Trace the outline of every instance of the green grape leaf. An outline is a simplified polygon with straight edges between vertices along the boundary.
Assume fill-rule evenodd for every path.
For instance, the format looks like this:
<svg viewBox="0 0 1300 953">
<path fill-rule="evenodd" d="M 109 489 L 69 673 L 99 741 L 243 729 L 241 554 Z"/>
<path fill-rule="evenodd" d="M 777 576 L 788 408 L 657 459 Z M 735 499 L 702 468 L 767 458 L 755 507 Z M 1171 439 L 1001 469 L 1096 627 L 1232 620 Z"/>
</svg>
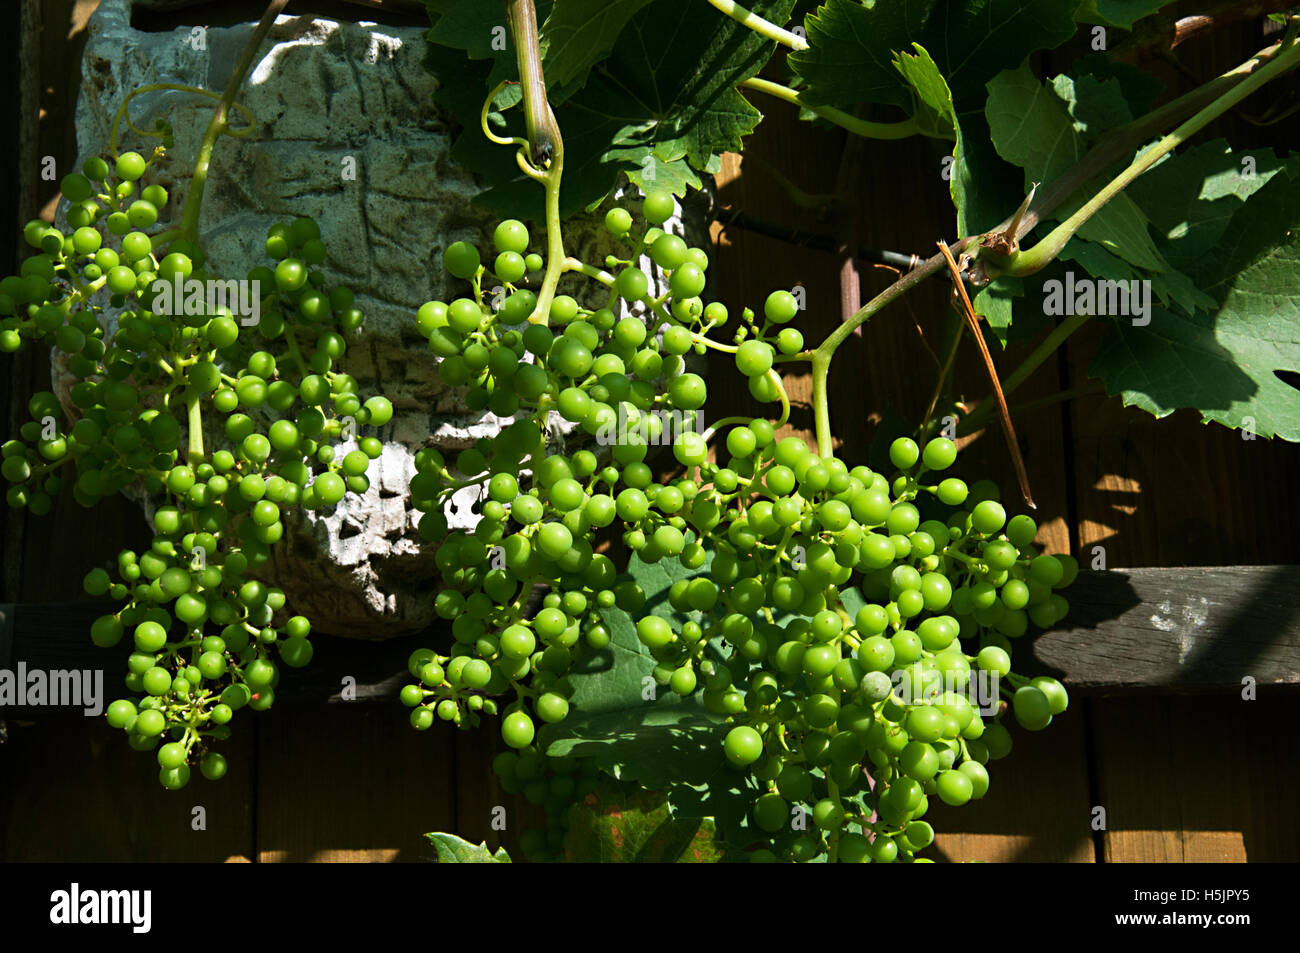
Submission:
<svg viewBox="0 0 1300 953">
<path fill-rule="evenodd" d="M 504 848 L 498 848 L 494 854 L 484 842 L 476 846 L 456 835 L 438 832 L 424 835 L 434 847 L 437 853 L 439 863 L 511 863 L 510 859 Z"/>
<path fill-rule="evenodd" d="M 851 586 L 839 591 L 839 595 L 841 604 L 850 617 L 855 617 L 860 610 L 867 604 L 858 588 Z"/>
<path fill-rule="evenodd" d="M 1114 281 L 1150 280 L 1152 292 L 1164 307 L 1176 306 L 1188 315 L 1198 308 L 1213 308 L 1218 302 L 1200 290 L 1189 276 L 1174 268 L 1168 268 L 1162 273 L 1149 273 L 1135 268 L 1097 244 L 1080 240 L 1076 237 L 1069 241 L 1058 257 L 1062 261 L 1077 261 L 1092 277 Z"/>
<path fill-rule="evenodd" d="M 979 291 L 972 301 L 975 312 L 984 318 L 1004 348 L 1007 344 L 1009 332 L 1013 319 L 1013 304 L 1015 299 L 1024 295 L 1023 280 L 1010 276 L 1000 276 Z"/>
<path fill-rule="evenodd" d="M 1128 30 L 1139 20 L 1156 12 L 1163 7 L 1170 5 L 1175 0 L 1086 0 L 1080 8 L 1077 15 L 1079 22 L 1112 25 Z"/>
<path fill-rule="evenodd" d="M 1103 340 L 1089 372 L 1105 382 L 1108 391 L 1160 418 L 1179 408 L 1195 408 L 1204 419 L 1235 428 L 1247 428 L 1263 437 L 1300 441 L 1300 392 L 1274 372 L 1300 372 L 1300 237 L 1294 233 L 1300 222 L 1300 161 L 1292 160 L 1236 210 L 1224 231 L 1190 275 L 1200 289 L 1218 302 L 1217 307 L 1185 316 L 1154 308 L 1149 325 L 1136 327 L 1129 320 L 1116 321 L 1113 333 Z"/>
<path fill-rule="evenodd" d="M 657 149 L 647 153 L 637 150 L 631 150 L 632 154 L 640 157 L 637 165 L 626 172 L 630 181 L 645 192 L 653 190 L 669 191 L 680 197 L 685 196 L 687 189 L 699 189 L 703 186 L 699 176 L 684 157 L 665 159 Z M 613 150 L 610 155 L 617 158 L 621 150 Z"/>
<path fill-rule="evenodd" d="M 940 138 L 953 138 L 955 134 L 955 110 L 951 91 L 930 54 L 919 44 L 913 44 L 916 55 L 900 52 L 894 55 L 894 66 L 916 93 L 916 100 L 913 115 L 919 127 L 925 135 Z"/>
<path fill-rule="evenodd" d="M 682 699 L 653 680 L 654 661 L 636 636 L 634 620 L 626 613 L 616 609 L 601 613 L 612 633 L 609 651 L 597 654 L 593 663 L 581 665 L 568 675 L 575 689 L 571 713 L 563 722 L 542 727 L 538 742 L 548 756 L 590 759 L 616 777 L 664 792 L 675 817 L 713 818 L 726 844 L 748 843 L 747 814 L 754 796 L 749 776 L 730 768 L 720 751 L 729 725 L 701 705 L 698 694 Z M 633 554 L 627 570 L 647 594 L 646 605 L 637 615 L 655 614 L 667 619 L 677 628 L 688 618 L 670 608 L 667 592 L 676 580 L 707 574 L 713 553 L 700 570 L 686 570 L 675 557 L 648 564 Z"/>
<path fill-rule="evenodd" d="M 1000 156 L 1023 169 L 1026 190 L 1035 182 L 1049 182 L 1070 169 L 1086 151 L 1081 135 L 1075 130 L 1067 108 L 1050 87 L 1042 85 L 1026 65 L 1017 70 L 1002 72 L 988 84 L 989 96 L 986 111 L 992 140 Z M 1096 242 L 1115 254 L 1149 271 L 1161 271 L 1167 267 L 1149 234 L 1147 218 L 1129 196 L 1121 194 L 1110 200 L 1077 231 L 1078 237 Z M 1094 193 L 1101 181 L 1093 180 L 1055 212 L 1056 217 L 1066 219 Z"/>
<path fill-rule="evenodd" d="M 905 4 L 850 0 L 829 0 L 804 19 L 809 49 L 792 53 L 788 58 L 793 69 L 811 85 L 802 96 L 811 105 L 850 105 L 860 102 L 890 103 L 903 108 L 910 106 L 910 97 L 894 64 L 893 51 L 907 49 L 913 42 L 921 39 L 935 4 L 933 0 Z"/>
<path fill-rule="evenodd" d="M 932 0 L 829 0 L 804 20 L 810 49 L 790 54 L 789 60 L 794 70 L 810 84 L 804 94 L 811 105 L 834 105 L 849 108 L 861 102 L 889 103 L 908 109 L 911 95 L 894 66 L 893 51 L 906 50 L 915 42 L 929 50 L 963 110 L 982 97 L 983 84 L 1001 70 L 1015 67 L 1034 50 L 1055 48 L 1075 34 L 1074 13 L 1079 0 L 968 0 L 962 3 L 937 3 Z"/>
<path fill-rule="evenodd" d="M 538 740 L 548 757 L 569 756 L 591 760 L 621 780 L 634 781 L 652 790 L 662 790 L 675 817 L 712 818 L 727 845 L 744 845 L 751 839 L 747 831 L 748 810 L 756 794 L 751 776 L 732 769 L 720 752 L 729 726 L 691 700 L 675 704 L 662 704 L 592 715 L 572 714 L 561 723 L 544 727 Z"/>
<path fill-rule="evenodd" d="M 590 69 L 608 54 L 629 19 L 652 0 L 556 0 L 550 14 L 539 29 L 544 73 L 548 86 L 564 87 L 583 83 Z"/>
<path fill-rule="evenodd" d="M 700 784 L 726 768 L 719 752 L 727 729 L 720 716 L 714 716 L 695 703 L 654 705 L 595 714 L 573 714 L 558 724 L 545 726 L 540 739 L 548 756 L 590 758 L 606 770 L 617 771 L 620 777 L 632 778 L 653 789 L 684 780 Z"/>
<path fill-rule="evenodd" d="M 603 776 L 593 793 L 569 808 L 564 844 L 566 862 L 582 863 L 707 863 L 722 860 L 722 849 L 715 836 L 715 825 L 711 819 L 673 816 L 666 795 Z"/>
<path fill-rule="evenodd" d="M 1102 52 L 1094 52 L 1078 58 L 1070 65 L 1071 73 L 1077 81 L 1085 76 L 1101 82 L 1112 79 L 1117 82 L 1133 116 L 1141 116 L 1149 112 L 1164 90 L 1164 84 L 1157 78 L 1131 64 L 1120 61 Z"/>
</svg>

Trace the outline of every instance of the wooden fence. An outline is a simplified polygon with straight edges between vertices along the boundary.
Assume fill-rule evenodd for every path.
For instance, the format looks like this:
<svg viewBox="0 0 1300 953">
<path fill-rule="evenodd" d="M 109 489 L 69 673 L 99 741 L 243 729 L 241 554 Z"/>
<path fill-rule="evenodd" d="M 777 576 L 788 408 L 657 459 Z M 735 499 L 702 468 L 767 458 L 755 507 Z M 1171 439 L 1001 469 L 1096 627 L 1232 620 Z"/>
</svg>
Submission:
<svg viewBox="0 0 1300 953">
<path fill-rule="evenodd" d="M 935 859 L 1009 861 L 1272 861 L 1300 859 L 1300 825 L 1291 806 L 1300 794 L 1300 741 L 1290 725 L 1300 675 L 1298 446 L 1243 438 L 1183 412 L 1161 421 L 1093 393 L 1066 403 L 1034 403 L 1064 388 L 1081 388 L 1096 342 L 1085 330 L 1016 394 L 1013 408 L 1047 549 L 1075 553 L 1086 567 L 1101 553 L 1110 572 L 1081 577 L 1067 629 L 1041 637 L 1017 668 L 1063 672 L 1073 698 L 1069 712 L 1040 734 L 1017 733 L 1013 756 L 994 765 L 988 797 L 958 810 L 934 807 Z M 427 856 L 421 832 L 444 829 L 511 848 L 537 810 L 499 791 L 488 765 L 499 744 L 492 732 L 412 731 L 391 697 L 407 646 L 360 647 L 322 638 L 313 666 L 294 676 L 273 712 L 243 718 L 226 750 L 232 770 L 220 784 L 196 780 L 179 796 L 159 789 L 150 757 L 131 751 L 99 718 L 5 713 L 0 758 L 0 858 L 7 860 L 416 860 Z M 928 255 L 953 226 L 939 145 L 925 140 L 870 144 L 836 167 L 839 134 L 798 124 L 783 105 L 763 103 L 770 115 L 750 143 L 744 168 L 730 156 L 718 181 L 720 205 L 785 227 L 847 235 L 865 247 Z M 68 497 L 43 519 L 2 513 L 5 601 L 0 660 L 74 655 L 89 606 L 69 605 L 82 567 L 103 564 L 123 545 L 146 538 L 138 513 L 125 503 L 84 511 Z M 39 155 L 71 162 L 70 111 L 75 93 L 77 32 L 93 2 L 23 0 L 0 11 L 10 55 L 0 60 L 17 90 L 3 172 L 18 187 L 1 197 L 0 261 L 13 261 L 15 225 L 50 206 L 54 187 L 35 176 Z M 930 402 L 947 308 L 945 283 L 934 281 L 871 322 L 842 349 L 832 374 L 834 425 L 846 457 L 862 459 L 875 432 L 919 419 Z M 810 338 L 839 319 L 841 262 L 836 256 L 731 226 L 715 227 L 714 292 L 731 306 L 759 305 L 770 288 L 805 286 Z M 1259 23 L 1244 23 L 1215 37 L 1178 48 L 1183 64 L 1205 77 L 1239 61 L 1260 45 Z M 0 419 L 15 430 L 28 396 L 49 373 L 35 355 L 4 359 Z M 992 429 L 971 439 L 959 464 L 964 475 L 994 477 L 1011 499 L 1015 489 L 1001 436 Z M 834 221 L 800 206 L 779 184 L 773 169 L 808 193 L 844 192 Z M 708 376 L 723 411 L 747 407 L 748 397 L 721 361 Z M 987 390 L 982 370 L 968 346 L 958 360 L 957 394 L 976 400 Z M 1268 142 L 1273 132 L 1229 119 L 1207 132 L 1250 145 Z M 811 435 L 807 379 L 789 380 L 795 411 L 790 432 Z M 356 702 L 327 702 L 341 674 L 353 674 L 365 690 Z M 862 263 L 862 294 L 886 286 L 892 273 Z M 1028 348 L 1016 343 L 997 361 L 1005 373 Z M 491 810 L 507 807 L 507 831 L 491 830 Z M 1257 680 L 1258 698 L 1242 699 L 1244 676 Z M 206 830 L 193 830 L 194 807 L 204 807 Z M 1170 86 L 1187 84 L 1169 69 Z"/>
</svg>

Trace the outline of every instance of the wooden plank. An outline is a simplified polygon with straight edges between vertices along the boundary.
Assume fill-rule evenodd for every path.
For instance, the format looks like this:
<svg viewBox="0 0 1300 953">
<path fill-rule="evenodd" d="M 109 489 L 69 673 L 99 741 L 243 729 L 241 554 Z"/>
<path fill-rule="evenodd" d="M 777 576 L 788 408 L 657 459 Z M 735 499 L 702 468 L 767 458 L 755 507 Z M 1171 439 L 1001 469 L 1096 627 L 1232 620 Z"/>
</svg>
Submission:
<svg viewBox="0 0 1300 953">
<path fill-rule="evenodd" d="M 130 750 L 122 733 L 111 729 L 101 718 L 43 719 L 30 724 L 6 718 L 7 740 L 0 747 L 0 860 L 7 862 L 192 862 L 249 861 L 254 855 L 253 824 L 254 779 L 253 742 L 247 719 L 219 749 L 228 759 L 229 771 L 224 779 L 209 783 L 196 769 L 187 788 L 173 792 L 160 787 L 155 753 Z M 202 807 L 205 829 L 194 830 L 196 807 Z"/>
<path fill-rule="evenodd" d="M 1107 698 L 1094 700 L 1100 803 L 1106 810 L 1105 858 L 1107 862 L 1293 862 L 1300 860 L 1300 823 L 1291 807 L 1300 796 L 1300 773 L 1294 769 L 1300 757 L 1300 738 L 1293 729 L 1294 700 L 1289 697 L 1263 697 L 1253 702 L 1229 696 L 1202 698 Z"/>
<path fill-rule="evenodd" d="M 1114 570 L 1107 572 L 1083 572 L 1066 594 L 1071 604 L 1068 627 L 1044 633 L 1033 642 L 1034 656 L 1044 664 L 1065 673 L 1067 683 L 1078 688 L 1194 690 L 1237 690 L 1248 677 L 1260 685 L 1300 685 L 1300 566 L 1243 566 L 1237 567 Z"/>
<path fill-rule="evenodd" d="M 429 857 L 424 832 L 457 830 L 453 729 L 440 722 L 424 733 L 413 730 L 401 706 L 383 708 L 342 705 L 280 710 L 258 717 L 256 859 L 261 862 L 411 862 Z"/>
<path fill-rule="evenodd" d="M 1013 750 L 1007 758 L 989 763 L 990 787 L 984 798 L 954 809 L 934 798 L 925 818 L 936 830 L 935 846 L 919 855 L 939 861 L 1090 863 L 1095 860 L 1090 823 L 1090 802 L 1085 737 L 1085 708 L 1077 702 L 1042 732 L 1025 732 L 1012 723 Z"/>
</svg>

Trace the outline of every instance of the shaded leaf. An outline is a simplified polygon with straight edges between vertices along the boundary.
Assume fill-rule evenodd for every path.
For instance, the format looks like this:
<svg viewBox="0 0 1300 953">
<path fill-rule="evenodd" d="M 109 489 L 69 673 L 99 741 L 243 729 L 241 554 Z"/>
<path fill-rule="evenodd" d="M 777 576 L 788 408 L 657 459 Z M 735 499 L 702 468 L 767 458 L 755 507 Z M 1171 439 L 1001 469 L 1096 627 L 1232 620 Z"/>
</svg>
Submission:
<svg viewBox="0 0 1300 953">
<path fill-rule="evenodd" d="M 720 153 L 740 150 L 743 138 L 755 128 L 762 115 L 735 87 L 765 66 L 776 45 L 717 12 L 671 0 L 652 0 L 632 14 L 618 34 L 608 55 L 587 70 L 585 83 L 576 78 L 557 93 L 553 106 L 564 138 L 565 164 L 561 209 L 564 216 L 596 206 L 611 193 L 621 172 L 645 180 L 646 170 L 654 170 L 658 186 L 683 194 L 686 185 L 695 186 L 698 172 L 716 167 Z M 476 171 L 485 188 L 476 199 L 482 206 L 518 217 L 541 219 L 543 191 L 519 171 L 510 149 L 489 144 L 481 134 L 478 116 L 484 97 L 497 80 L 515 76 L 513 63 L 500 56 L 490 62 L 464 62 L 464 51 L 481 52 L 481 43 L 469 47 L 471 33 L 490 17 L 483 13 L 445 24 L 441 19 L 430 36 L 438 51 L 427 60 L 443 84 L 437 98 L 464 127 L 452 150 L 455 161 Z M 746 6 L 768 19 L 784 22 L 795 0 L 758 0 Z M 500 101 L 500 133 L 523 134 L 520 110 Z"/>
<path fill-rule="evenodd" d="M 539 30 L 543 61 L 543 72 L 549 87 L 583 83 L 590 68 L 607 55 L 630 18 L 651 0 L 556 0 L 553 9 Z"/>
<path fill-rule="evenodd" d="M 1034 50 L 1055 48 L 1075 34 L 1074 13 L 1079 0 L 979 0 L 962 3 L 937 3 L 931 0 L 829 0 L 806 18 L 805 25 L 810 49 L 790 54 L 791 66 L 811 85 L 806 94 L 811 104 L 850 107 L 860 102 L 890 103 L 907 108 L 911 98 L 893 66 L 893 54 L 917 43 L 929 50 L 962 108 L 982 96 L 983 84 L 1003 69 L 1014 68 Z"/>
<path fill-rule="evenodd" d="M 1080 22 L 1105 24 L 1130 29 L 1139 20 L 1174 2 L 1174 0 L 1086 0 L 1080 8 L 1078 18 Z"/>
<path fill-rule="evenodd" d="M 1021 279 L 1010 276 L 1001 276 L 980 290 L 972 301 L 975 312 L 984 318 L 1004 348 L 1007 344 L 1009 329 L 1013 320 L 1013 306 L 1015 299 L 1021 297 L 1024 293 L 1023 283 Z"/>
<path fill-rule="evenodd" d="M 601 615 L 611 634 L 611 643 L 607 649 L 595 653 L 569 676 L 575 690 L 570 702 L 576 713 L 594 714 L 647 707 L 658 708 L 676 702 L 677 696 L 654 685 L 652 673 L 656 663 L 636 635 L 635 620 L 626 612 L 615 607 L 601 610 Z M 654 564 L 647 563 L 634 553 L 629 560 L 628 572 L 646 593 L 646 604 L 640 615 L 654 614 L 669 620 L 677 630 L 687 618 L 674 611 L 667 599 L 668 589 L 677 581 L 707 573 L 709 562 L 700 570 L 687 570 L 676 557 L 665 558 Z M 655 698 L 646 699 L 647 686 L 654 690 Z"/>
<path fill-rule="evenodd" d="M 1276 371 L 1300 372 L 1300 237 L 1294 233 L 1300 222 L 1300 162 L 1295 161 L 1277 173 L 1235 213 L 1222 236 L 1192 274 L 1201 289 L 1219 302 L 1217 308 L 1184 316 L 1156 309 L 1148 326 L 1135 328 L 1129 321 L 1116 321 L 1114 332 L 1103 341 L 1089 372 L 1105 381 L 1108 392 L 1121 394 L 1125 404 L 1139 407 L 1159 417 L 1181 408 L 1195 408 L 1204 419 L 1236 428 L 1248 427 L 1261 436 L 1300 440 L 1300 391 L 1277 376 Z"/>
<path fill-rule="evenodd" d="M 1130 121 L 1134 118 L 1131 108 L 1118 80 L 1113 78 L 1102 80 L 1086 75 L 1076 79 L 1066 75 L 1059 75 L 1052 80 L 1052 86 L 1058 97 L 1066 104 L 1076 132 L 1080 133 L 1090 144 L 1101 133 Z"/>
</svg>

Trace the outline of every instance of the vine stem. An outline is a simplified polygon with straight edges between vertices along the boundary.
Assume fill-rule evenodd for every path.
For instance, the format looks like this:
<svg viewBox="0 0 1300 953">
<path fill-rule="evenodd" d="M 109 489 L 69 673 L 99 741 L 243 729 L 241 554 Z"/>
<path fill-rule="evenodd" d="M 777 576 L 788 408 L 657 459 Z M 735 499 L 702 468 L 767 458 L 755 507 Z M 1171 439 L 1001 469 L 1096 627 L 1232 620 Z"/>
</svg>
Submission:
<svg viewBox="0 0 1300 953">
<path fill-rule="evenodd" d="M 115 115 L 110 128 L 109 145 L 111 154 L 118 155 L 118 131 L 120 123 L 124 120 L 131 131 L 142 137 L 151 138 L 162 138 L 160 133 L 140 129 L 132 122 L 129 112 L 129 105 L 132 99 L 147 92 L 168 91 L 186 92 L 220 101 L 220 94 L 208 89 L 188 85 L 169 83 L 157 83 L 136 88 L 127 94 Z M 255 124 L 255 118 L 249 110 L 238 102 L 232 102 L 232 106 L 245 115 L 248 125 L 239 129 L 226 129 L 229 134 L 242 137 L 250 134 Z"/>
<path fill-rule="evenodd" d="M 784 29 L 756 14 L 732 0 L 707 0 L 711 5 L 727 16 L 759 35 L 797 51 L 810 49 L 805 37 Z"/>
<path fill-rule="evenodd" d="M 246 78 L 258 50 L 274 24 L 276 18 L 290 0 L 271 0 L 248 42 L 243 49 L 204 134 L 194 166 L 189 193 L 186 198 L 180 228 L 182 235 L 192 241 L 197 241 L 199 215 L 212 155 L 217 140 L 227 128 L 229 116 L 236 94 Z"/>
<path fill-rule="evenodd" d="M 918 126 L 913 116 L 897 122 L 883 123 L 862 120 L 831 106 L 812 106 L 804 101 L 799 91 L 775 82 L 757 77 L 753 77 L 742 82 L 739 87 L 763 92 L 812 112 L 822 118 L 854 134 L 868 138 L 883 140 L 897 140 L 924 133 Z"/>
<path fill-rule="evenodd" d="M 506 9 L 515 46 L 528 138 L 529 156 L 521 148 L 517 154 L 517 161 L 524 172 L 545 186 L 545 213 L 547 240 L 547 263 L 535 308 L 529 318 L 530 323 L 547 324 L 550 308 L 559 280 L 567 265 L 561 232 L 560 193 L 564 159 L 564 147 L 560 129 L 548 100 L 542 67 L 535 7 L 532 0 L 506 0 Z"/>
<path fill-rule="evenodd" d="M 1014 253 L 1006 259 L 1005 273 L 1018 276 L 1033 274 L 1055 259 L 1079 228 L 1133 181 L 1223 113 L 1269 82 L 1300 65 L 1300 40 L 1293 35 L 1288 46 L 1284 43 L 1271 61 L 1207 105 L 1147 149 L 1080 208 L 1030 249 Z"/>
<path fill-rule="evenodd" d="M 203 461 L 205 454 L 202 429 L 201 395 L 191 387 L 186 396 L 189 462 L 193 465 Z"/>
</svg>

